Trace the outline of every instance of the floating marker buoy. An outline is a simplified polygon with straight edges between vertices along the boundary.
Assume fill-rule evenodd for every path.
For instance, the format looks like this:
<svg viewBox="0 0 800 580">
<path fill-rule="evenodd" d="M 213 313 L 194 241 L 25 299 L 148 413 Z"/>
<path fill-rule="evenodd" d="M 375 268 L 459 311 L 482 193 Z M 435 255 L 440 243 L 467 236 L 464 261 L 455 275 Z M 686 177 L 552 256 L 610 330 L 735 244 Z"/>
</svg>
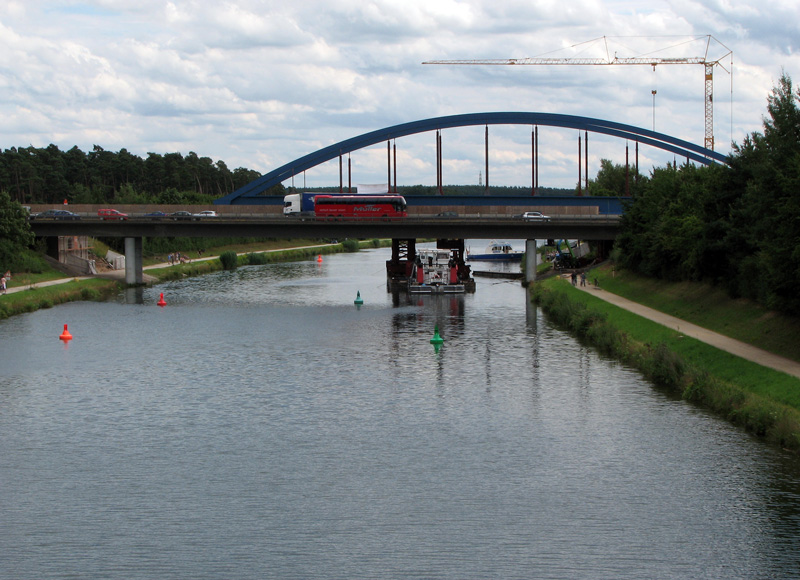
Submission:
<svg viewBox="0 0 800 580">
<path fill-rule="evenodd" d="M 434 335 L 430 340 L 430 343 L 436 345 L 442 345 L 444 341 L 442 337 L 439 335 L 438 326 L 439 325 L 435 326 Z"/>
<path fill-rule="evenodd" d="M 362 305 L 363 305 L 363 300 L 360 295 L 360 291 L 357 291 L 357 296 L 355 300 L 354 299 L 354 304 L 359 306 Z"/>
<path fill-rule="evenodd" d="M 158 302 L 157 303 L 158 306 L 162 307 L 166 306 L 166 300 L 165 302 L 163 293 L 160 293 L 160 297 Z"/>
<path fill-rule="evenodd" d="M 73 338 L 71 334 L 69 333 L 67 324 L 64 324 L 64 329 L 62 333 L 59 337 L 59 339 L 65 342 L 69 341 Z"/>
<path fill-rule="evenodd" d="M 319 254 L 317 260 L 318 263 L 322 263 L 323 260 L 321 254 Z"/>
</svg>

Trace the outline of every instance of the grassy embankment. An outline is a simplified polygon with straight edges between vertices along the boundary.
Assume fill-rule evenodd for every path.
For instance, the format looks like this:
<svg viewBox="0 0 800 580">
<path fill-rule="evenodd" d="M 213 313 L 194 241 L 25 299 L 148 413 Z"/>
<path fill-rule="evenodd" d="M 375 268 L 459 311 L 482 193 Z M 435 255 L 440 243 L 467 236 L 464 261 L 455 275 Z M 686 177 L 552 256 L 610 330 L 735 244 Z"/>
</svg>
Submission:
<svg viewBox="0 0 800 580">
<path fill-rule="evenodd" d="M 69 282 L 52 286 L 38 286 L 34 285 L 29 289 L 0 297 L 0 319 L 4 319 L 14 315 L 52 307 L 62 303 L 85 300 L 103 300 L 113 295 L 119 291 L 121 286 L 118 282 L 106 279 L 94 278 L 85 280 Z M 44 280 L 51 280 L 56 278 L 45 275 Z M 60 274 L 59 278 L 63 278 L 65 274 Z"/>
<path fill-rule="evenodd" d="M 0 320 L 14 315 L 50 307 L 67 302 L 85 300 L 104 300 L 118 292 L 124 287 L 123 283 L 113 280 L 98 278 L 72 281 L 52 286 L 36 286 L 47 281 L 66 278 L 64 274 L 55 270 L 48 270 L 38 274 L 21 273 L 13 275 L 11 288 L 32 286 L 27 290 L 0 296 Z M 321 254 L 337 253 L 387 245 L 391 241 L 385 240 L 347 241 L 337 244 L 316 246 L 312 240 L 271 240 L 263 243 L 240 244 L 216 248 L 213 253 L 231 251 L 238 254 L 238 266 L 305 260 Z M 196 260 L 172 266 L 147 270 L 147 274 L 155 277 L 160 282 L 204 274 L 223 269 L 219 259 L 202 260 Z M 145 264 L 156 264 L 165 262 L 167 258 L 155 256 L 145 259 Z"/>
<path fill-rule="evenodd" d="M 535 284 L 531 290 L 533 298 L 554 320 L 603 352 L 636 368 L 656 384 L 712 411 L 755 434 L 794 452 L 800 452 L 800 380 L 734 356 L 619 308 L 576 288 L 563 278 L 552 278 Z M 615 277 L 609 265 L 591 271 L 589 279 L 597 278 L 603 288 L 654 308 L 759 347 L 797 360 L 798 340 L 796 321 L 784 318 L 745 301 L 730 300 L 716 288 L 700 284 L 669 284 L 642 278 L 626 272 L 617 272 Z"/>
</svg>

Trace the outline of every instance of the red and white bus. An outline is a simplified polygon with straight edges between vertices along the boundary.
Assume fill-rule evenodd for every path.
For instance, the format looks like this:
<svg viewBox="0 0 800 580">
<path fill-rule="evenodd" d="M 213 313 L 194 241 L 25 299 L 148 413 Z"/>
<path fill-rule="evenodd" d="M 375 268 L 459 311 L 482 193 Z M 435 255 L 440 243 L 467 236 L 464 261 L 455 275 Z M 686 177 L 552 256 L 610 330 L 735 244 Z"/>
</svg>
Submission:
<svg viewBox="0 0 800 580">
<path fill-rule="evenodd" d="M 347 218 L 372 218 L 383 219 L 407 217 L 407 205 L 404 197 L 397 195 L 361 195 L 317 195 L 314 199 L 314 208 L 315 216 L 320 217 Z"/>
</svg>

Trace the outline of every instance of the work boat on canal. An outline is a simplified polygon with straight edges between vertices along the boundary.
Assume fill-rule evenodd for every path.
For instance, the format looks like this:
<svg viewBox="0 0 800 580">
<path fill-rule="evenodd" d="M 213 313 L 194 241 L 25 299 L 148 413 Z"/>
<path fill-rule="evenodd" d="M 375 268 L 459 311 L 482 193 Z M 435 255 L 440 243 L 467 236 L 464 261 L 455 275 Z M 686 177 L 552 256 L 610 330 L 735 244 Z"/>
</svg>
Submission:
<svg viewBox="0 0 800 580">
<path fill-rule="evenodd" d="M 459 279 L 457 265 L 449 250 L 443 249 L 418 249 L 414 263 L 411 270 L 411 276 L 408 283 L 408 292 L 415 294 L 466 293 L 467 285 Z"/>
<path fill-rule="evenodd" d="M 510 243 L 503 241 L 492 240 L 486 247 L 485 253 L 481 254 L 473 254 L 467 251 L 467 260 L 472 261 L 490 261 L 513 262 L 517 262 L 522 260 L 523 252 L 514 249 Z"/>
</svg>

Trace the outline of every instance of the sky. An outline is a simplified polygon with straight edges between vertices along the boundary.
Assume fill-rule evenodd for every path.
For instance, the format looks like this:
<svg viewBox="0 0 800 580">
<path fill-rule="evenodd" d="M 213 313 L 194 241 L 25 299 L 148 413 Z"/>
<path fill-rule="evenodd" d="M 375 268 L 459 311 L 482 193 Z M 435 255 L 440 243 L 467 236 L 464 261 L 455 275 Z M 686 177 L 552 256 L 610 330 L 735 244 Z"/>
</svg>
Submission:
<svg viewBox="0 0 800 580">
<path fill-rule="evenodd" d="M 768 97 L 784 72 L 800 87 L 800 4 L 795 0 L 569 0 L 294 0 L 4 0 L 0 5 L 0 148 L 56 145 L 60 148 L 126 150 L 137 155 L 195 152 L 199 156 L 264 173 L 325 146 L 388 126 L 446 115 L 502 111 L 524 111 L 586 116 L 652 129 L 701 145 L 705 141 L 703 64 L 644 66 L 462 66 L 421 64 L 431 60 L 608 57 L 702 58 L 720 63 L 714 67 L 714 150 L 725 153 L 751 133 L 762 130 Z M 489 127 L 490 185 L 531 186 L 531 127 L 510 125 Z M 484 182 L 484 127 L 446 129 L 442 134 L 443 182 L 463 185 Z M 539 186 L 574 187 L 578 179 L 577 130 L 539 127 Z M 436 146 L 434 132 L 397 139 L 397 180 L 400 185 L 436 184 Z M 386 183 L 386 143 L 351 153 L 352 185 Z M 634 144 L 589 133 L 589 175 L 594 178 L 602 158 L 624 165 L 627 145 L 633 163 Z M 283 183 L 300 187 L 339 185 L 338 161 L 331 161 Z M 638 165 L 644 174 L 673 160 L 673 155 L 641 145 Z"/>
</svg>

